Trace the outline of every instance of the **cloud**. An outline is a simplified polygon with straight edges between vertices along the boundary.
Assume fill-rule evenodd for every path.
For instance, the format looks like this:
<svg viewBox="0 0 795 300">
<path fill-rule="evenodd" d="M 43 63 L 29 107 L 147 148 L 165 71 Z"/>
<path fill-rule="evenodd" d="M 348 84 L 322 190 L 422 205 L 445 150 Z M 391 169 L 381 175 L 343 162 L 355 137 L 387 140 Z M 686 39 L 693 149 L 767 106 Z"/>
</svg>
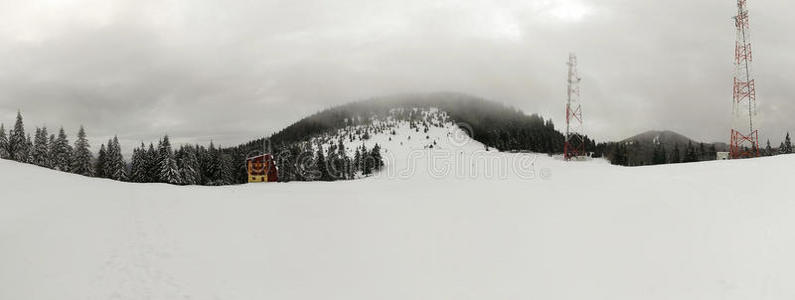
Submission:
<svg viewBox="0 0 795 300">
<path fill-rule="evenodd" d="M 98 143 L 117 133 L 131 147 L 139 141 L 151 141 L 168 132 L 178 142 L 235 144 L 268 134 L 318 110 L 350 101 L 405 92 L 457 91 L 493 99 L 530 112 L 538 112 L 562 124 L 567 55 L 571 50 L 579 54 L 586 129 L 598 139 L 620 139 L 648 129 L 671 129 L 701 140 L 726 141 L 731 118 L 731 82 L 734 33 L 730 18 L 737 9 L 725 1 L 630 1 L 622 0 L 450 1 L 404 0 L 305 1 L 61 0 L 57 1 L 3 1 L 0 6 L 0 121 L 10 124 L 17 109 L 24 111 L 30 125 L 66 126 L 72 133 L 83 123 Z M 794 129 L 791 78 L 795 77 L 790 54 L 795 44 L 787 31 L 795 22 L 782 13 L 795 6 L 784 1 L 760 0 L 750 1 L 762 134 L 776 143 L 787 129 Z"/>
</svg>

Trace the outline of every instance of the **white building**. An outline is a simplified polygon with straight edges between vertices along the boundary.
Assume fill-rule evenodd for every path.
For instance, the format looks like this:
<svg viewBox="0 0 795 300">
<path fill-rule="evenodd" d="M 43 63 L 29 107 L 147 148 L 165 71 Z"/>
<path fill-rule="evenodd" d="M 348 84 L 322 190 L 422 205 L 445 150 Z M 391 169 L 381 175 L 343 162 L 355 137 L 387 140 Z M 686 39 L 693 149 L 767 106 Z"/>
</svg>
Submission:
<svg viewBox="0 0 795 300">
<path fill-rule="evenodd" d="M 716 155 L 717 156 L 716 159 L 719 160 L 729 160 L 729 152 L 717 152 Z"/>
</svg>

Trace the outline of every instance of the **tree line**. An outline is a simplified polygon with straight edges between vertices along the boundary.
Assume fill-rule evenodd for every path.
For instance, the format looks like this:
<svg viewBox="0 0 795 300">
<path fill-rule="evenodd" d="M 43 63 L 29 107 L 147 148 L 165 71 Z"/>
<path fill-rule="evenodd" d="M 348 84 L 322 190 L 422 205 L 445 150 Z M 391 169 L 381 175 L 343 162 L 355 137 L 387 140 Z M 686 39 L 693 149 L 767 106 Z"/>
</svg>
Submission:
<svg viewBox="0 0 795 300">
<path fill-rule="evenodd" d="M 49 134 L 46 126 L 36 129 L 34 135 L 26 134 L 22 115 L 19 111 L 14 127 L 6 132 L 5 126 L 0 123 L 0 158 L 7 159 L 85 176 L 140 183 L 164 183 L 178 185 L 210 185 L 214 186 L 246 183 L 248 179 L 246 160 L 252 153 L 251 148 L 242 146 L 227 148 L 216 147 L 212 141 L 208 147 L 197 145 L 183 145 L 175 150 L 167 134 L 156 145 L 151 142 L 148 146 L 143 143 L 134 149 L 129 164 L 124 158 L 118 138 L 114 137 L 101 145 L 95 158 L 88 140 L 85 128 L 81 125 L 74 143 L 70 143 L 65 130 L 61 127 L 58 134 Z M 324 151 L 322 146 L 315 152 L 300 147 L 296 153 L 296 145 L 282 148 L 276 156 L 277 164 L 284 174 L 279 181 L 344 180 L 369 175 L 383 167 L 379 145 L 369 150 L 364 147 L 357 148 L 355 158 L 345 155 L 344 144 Z"/>
<path fill-rule="evenodd" d="M 646 146 L 639 143 L 612 142 L 608 143 L 601 143 L 597 145 L 595 153 L 600 156 L 602 155 L 615 165 L 628 166 L 658 165 L 662 164 L 685 163 L 715 160 L 717 159 L 717 150 L 715 144 L 694 143 L 690 142 L 685 145 L 674 144 L 673 147 L 658 143 L 653 145 L 653 150 L 649 151 Z M 794 153 L 791 138 L 788 132 L 778 148 L 773 148 L 768 140 L 765 147 L 759 150 L 760 156 L 771 156 Z"/>
</svg>

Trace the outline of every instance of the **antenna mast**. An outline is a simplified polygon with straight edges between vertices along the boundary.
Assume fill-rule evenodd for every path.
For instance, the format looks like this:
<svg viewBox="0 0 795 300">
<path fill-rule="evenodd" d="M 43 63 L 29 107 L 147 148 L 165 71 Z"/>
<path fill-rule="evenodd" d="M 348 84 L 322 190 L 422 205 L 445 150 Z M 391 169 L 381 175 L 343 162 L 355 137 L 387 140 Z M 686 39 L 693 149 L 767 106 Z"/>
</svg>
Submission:
<svg viewBox="0 0 795 300">
<path fill-rule="evenodd" d="M 757 114 L 755 83 L 751 73 L 752 55 L 749 28 L 749 13 L 746 6 L 747 0 L 737 0 L 738 13 L 734 18 L 736 29 L 735 66 L 735 73 L 733 89 L 733 123 L 731 131 L 730 154 L 732 159 L 759 157 L 758 130 L 754 128 L 754 118 Z"/>
<path fill-rule="evenodd" d="M 582 110 L 580 102 L 580 89 L 579 84 L 581 80 L 577 71 L 577 56 L 572 52 L 569 57 L 568 68 L 568 85 L 566 109 L 566 128 L 564 150 L 564 159 L 569 160 L 585 154 L 585 143 L 583 131 L 583 123 Z"/>
</svg>

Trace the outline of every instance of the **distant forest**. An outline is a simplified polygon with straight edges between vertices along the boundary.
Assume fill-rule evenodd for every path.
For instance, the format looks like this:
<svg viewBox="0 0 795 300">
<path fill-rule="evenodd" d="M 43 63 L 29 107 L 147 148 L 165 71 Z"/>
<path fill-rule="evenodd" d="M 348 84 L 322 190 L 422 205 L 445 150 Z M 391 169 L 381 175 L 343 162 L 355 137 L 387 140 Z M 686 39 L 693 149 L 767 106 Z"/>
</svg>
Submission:
<svg viewBox="0 0 795 300">
<path fill-rule="evenodd" d="M 124 159 L 119 142 L 115 137 L 100 145 L 95 158 L 88 141 L 85 128 L 81 127 L 73 144 L 61 127 L 57 134 L 50 134 L 46 127 L 36 128 L 34 134 L 26 133 L 22 116 L 19 112 L 14 127 L 8 131 L 0 123 L 0 157 L 82 175 L 132 182 L 154 182 L 184 185 L 225 185 L 247 183 L 246 158 L 265 152 L 273 154 L 280 169 L 279 181 L 347 180 L 369 175 L 377 171 L 384 165 L 378 145 L 370 149 L 362 147 L 355 149 L 355 155 L 349 156 L 341 142 L 322 145 L 309 145 L 306 141 L 351 126 L 372 125 L 372 121 L 394 116 L 394 110 L 403 111 L 396 116 L 403 121 L 426 122 L 421 115 L 411 113 L 413 108 L 425 109 L 436 108 L 447 113 L 450 122 L 454 122 L 474 139 L 489 147 L 502 151 L 528 151 L 553 155 L 562 153 L 565 139 L 552 122 L 536 114 L 528 115 L 517 109 L 483 99 L 455 93 L 406 95 L 360 101 L 324 110 L 301 120 L 266 138 L 259 139 L 233 147 L 190 145 L 172 146 L 167 135 L 156 143 L 142 144 L 134 150 L 129 162 Z M 597 143 L 584 135 L 585 149 L 594 157 L 604 157 L 615 165 L 636 166 L 714 160 L 718 151 L 725 151 L 725 144 L 703 144 L 679 136 L 665 142 L 642 139 Z M 759 152 L 765 156 L 793 153 L 789 132 L 779 147 L 773 148 L 769 141 Z M 367 130 L 358 138 L 366 139 Z M 373 128 L 382 131 L 388 128 Z"/>
<path fill-rule="evenodd" d="M 200 145 L 182 145 L 177 148 L 173 147 L 167 134 L 157 144 L 141 145 L 135 148 L 129 162 L 123 157 L 119 140 L 115 137 L 100 145 L 95 157 L 87 137 L 86 131 L 81 125 L 75 141 L 71 143 L 64 129 L 60 128 L 57 134 L 49 134 L 47 127 L 35 128 L 35 134 L 26 133 L 22 113 L 18 112 L 14 127 L 6 133 L 5 125 L 0 124 L 0 158 L 7 159 L 85 176 L 140 183 L 164 183 L 178 185 L 208 185 L 215 186 L 247 183 L 248 179 L 246 160 L 252 153 L 245 147 L 219 148 L 212 143 L 207 147 Z M 281 176 L 281 181 L 300 180 L 308 181 L 319 180 L 327 181 L 352 179 L 358 174 L 363 177 L 377 171 L 384 165 L 380 153 L 380 147 L 376 145 L 372 148 L 357 148 L 355 158 L 330 153 L 343 153 L 344 149 L 333 148 L 326 152 L 321 148 L 316 152 L 305 149 L 298 149 L 309 153 L 297 153 L 308 159 L 301 161 L 302 174 L 312 174 L 300 177 Z M 343 173 L 334 173 L 333 170 L 343 170 L 337 165 L 332 165 L 338 168 L 327 168 L 327 164 L 336 164 L 343 159 L 350 162 Z M 290 166 L 284 165 L 284 171 L 290 170 Z M 325 159 L 326 153 L 331 157 Z"/>
</svg>

